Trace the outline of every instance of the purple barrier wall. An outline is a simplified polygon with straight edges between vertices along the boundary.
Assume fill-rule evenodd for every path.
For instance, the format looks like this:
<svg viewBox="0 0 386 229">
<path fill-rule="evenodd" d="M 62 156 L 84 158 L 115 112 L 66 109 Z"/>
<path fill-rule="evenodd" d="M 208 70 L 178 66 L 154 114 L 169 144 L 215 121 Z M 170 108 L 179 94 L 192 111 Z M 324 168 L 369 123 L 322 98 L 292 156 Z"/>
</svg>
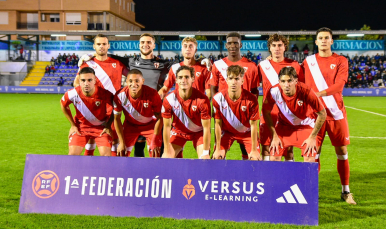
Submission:
<svg viewBox="0 0 386 229">
<path fill-rule="evenodd" d="M 208 160 L 139 158 L 97 157 L 40 155 L 27 155 L 26 161 L 19 209 L 19 213 L 44 213 L 152 217 L 167 217 L 179 219 L 198 219 L 264 222 L 305 225 L 318 225 L 318 167 L 316 163 L 285 162 L 230 161 Z"/>
</svg>

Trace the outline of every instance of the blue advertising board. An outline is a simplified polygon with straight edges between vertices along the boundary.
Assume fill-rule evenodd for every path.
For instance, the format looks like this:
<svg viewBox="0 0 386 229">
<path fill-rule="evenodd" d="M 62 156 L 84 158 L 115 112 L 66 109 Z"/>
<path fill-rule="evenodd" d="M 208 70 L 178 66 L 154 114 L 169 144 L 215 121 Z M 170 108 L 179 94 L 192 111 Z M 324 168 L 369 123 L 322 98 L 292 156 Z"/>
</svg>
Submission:
<svg viewBox="0 0 386 229">
<path fill-rule="evenodd" d="M 28 154 L 26 160 L 19 209 L 20 213 L 78 214 L 145 217 L 166 217 L 180 219 L 195 219 L 263 222 L 304 225 L 318 225 L 318 163 L 246 161 L 218 160 L 141 158 L 101 157 L 67 156 L 63 155 L 32 155 Z"/>
<path fill-rule="evenodd" d="M 364 88 L 366 89 L 360 88 L 352 88 L 354 89 L 348 88 L 344 88 L 342 93 L 344 97 L 345 96 L 386 96 L 386 89 L 384 88 Z"/>
<path fill-rule="evenodd" d="M 383 51 L 384 49 L 384 40 L 334 40 L 332 47 L 331 47 L 333 51 L 362 51 L 360 50 L 367 51 L 375 50 Z"/>
<path fill-rule="evenodd" d="M 0 86 L 0 93 L 17 93 L 21 94 L 36 93 L 56 94 L 63 94 L 69 90 L 73 88 L 71 87 L 67 87 L 51 86 L 47 87 L 39 86 Z"/>
</svg>

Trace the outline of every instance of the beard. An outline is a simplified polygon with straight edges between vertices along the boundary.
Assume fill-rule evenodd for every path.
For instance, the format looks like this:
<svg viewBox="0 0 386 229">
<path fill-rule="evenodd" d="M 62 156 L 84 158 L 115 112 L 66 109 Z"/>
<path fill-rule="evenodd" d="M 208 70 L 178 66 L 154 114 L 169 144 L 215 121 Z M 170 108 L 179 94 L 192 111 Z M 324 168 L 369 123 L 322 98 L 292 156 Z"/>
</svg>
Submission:
<svg viewBox="0 0 386 229">
<path fill-rule="evenodd" d="M 140 49 L 141 54 L 147 56 L 153 52 L 153 50 L 149 50 L 148 52 L 144 52 Z"/>
</svg>

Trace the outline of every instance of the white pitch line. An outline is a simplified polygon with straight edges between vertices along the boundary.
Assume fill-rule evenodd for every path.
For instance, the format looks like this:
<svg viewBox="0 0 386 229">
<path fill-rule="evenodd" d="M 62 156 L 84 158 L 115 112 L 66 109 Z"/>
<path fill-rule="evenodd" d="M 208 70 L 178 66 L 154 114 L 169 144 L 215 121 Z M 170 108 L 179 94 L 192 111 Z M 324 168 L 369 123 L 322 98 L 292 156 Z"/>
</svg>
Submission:
<svg viewBox="0 0 386 229">
<path fill-rule="evenodd" d="M 361 111 L 373 114 L 381 116 L 386 117 L 386 115 L 373 112 L 360 109 L 352 107 L 346 106 L 344 107 L 348 108 Z"/>
<path fill-rule="evenodd" d="M 350 138 L 355 138 L 370 139 L 386 139 L 386 137 L 364 137 L 354 136 L 350 136 Z"/>
</svg>

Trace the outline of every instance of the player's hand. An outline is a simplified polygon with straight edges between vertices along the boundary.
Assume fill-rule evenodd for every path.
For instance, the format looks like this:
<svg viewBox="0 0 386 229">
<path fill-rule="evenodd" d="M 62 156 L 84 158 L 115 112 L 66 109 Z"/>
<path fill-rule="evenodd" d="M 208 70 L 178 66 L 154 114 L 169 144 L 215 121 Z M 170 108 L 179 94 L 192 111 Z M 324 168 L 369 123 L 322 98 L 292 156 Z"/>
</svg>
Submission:
<svg viewBox="0 0 386 229">
<path fill-rule="evenodd" d="M 68 137 L 69 139 L 72 135 L 76 134 L 81 135 L 81 133 L 79 131 L 77 126 L 71 126 Z"/>
<path fill-rule="evenodd" d="M 166 94 L 164 90 L 163 89 L 162 87 L 158 92 L 159 96 L 160 96 L 161 100 L 163 100 Z"/>
<path fill-rule="evenodd" d="M 318 98 L 323 96 L 321 92 L 315 92 L 315 93 Z"/>
<path fill-rule="evenodd" d="M 162 135 L 160 134 L 158 135 L 153 135 L 150 146 L 149 147 L 150 151 L 153 153 L 153 157 L 159 157 L 160 152 L 160 148 L 162 145 Z"/>
<path fill-rule="evenodd" d="M 216 159 L 221 160 L 225 159 L 225 150 L 216 149 L 213 155 L 212 159 Z"/>
<path fill-rule="evenodd" d="M 265 59 L 268 60 L 272 60 L 273 59 L 271 55 L 270 55 Z"/>
<path fill-rule="evenodd" d="M 96 53 L 88 53 L 90 54 L 86 54 L 81 57 L 78 62 L 78 66 L 81 67 L 84 62 L 88 61 L 95 56 L 96 56 Z"/>
<path fill-rule="evenodd" d="M 112 132 L 111 128 L 106 128 L 108 127 L 104 128 L 100 135 L 101 136 L 104 134 L 108 134 L 111 138 L 112 136 Z"/>
<path fill-rule="evenodd" d="M 302 144 L 303 147 L 306 143 L 307 146 L 305 150 L 304 155 L 308 157 L 315 157 L 317 153 L 316 139 L 317 138 L 309 136 Z"/>
<path fill-rule="evenodd" d="M 274 135 L 269 149 L 270 153 L 271 156 L 275 156 L 275 153 L 277 153 L 277 155 L 280 155 L 280 149 L 283 149 L 283 145 L 280 139 L 277 135 Z"/>
<path fill-rule="evenodd" d="M 201 60 L 201 65 L 204 65 L 205 64 L 209 72 L 211 72 L 212 66 L 212 65 L 211 61 L 207 58 Z"/>
<path fill-rule="evenodd" d="M 252 150 L 249 155 L 249 160 L 256 160 L 261 161 L 262 159 L 261 155 L 260 155 L 259 151 L 255 150 Z"/>
<path fill-rule="evenodd" d="M 120 157 L 126 156 L 126 148 L 125 144 L 121 143 L 119 143 L 117 150 L 117 156 L 122 156 Z"/>
</svg>

